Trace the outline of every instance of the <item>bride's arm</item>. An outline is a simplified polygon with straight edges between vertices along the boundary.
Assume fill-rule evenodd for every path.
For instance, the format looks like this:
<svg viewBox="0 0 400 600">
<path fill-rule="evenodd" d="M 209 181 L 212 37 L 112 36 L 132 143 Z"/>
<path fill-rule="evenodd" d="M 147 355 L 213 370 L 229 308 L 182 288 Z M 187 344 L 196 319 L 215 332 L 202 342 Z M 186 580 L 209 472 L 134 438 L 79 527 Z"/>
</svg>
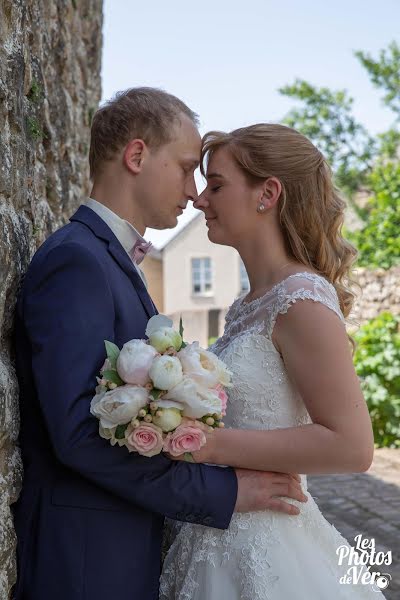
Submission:
<svg viewBox="0 0 400 600">
<path fill-rule="evenodd" d="M 307 300 L 295 303 L 285 315 L 279 315 L 274 331 L 273 339 L 282 356 L 289 376 L 300 393 L 312 420 L 312 424 L 296 427 L 264 431 L 223 429 L 216 430 L 209 438 L 207 445 L 193 456 L 196 462 L 208 462 L 258 470 L 304 473 L 337 473 L 366 471 L 371 465 L 374 447 L 371 423 L 367 408 L 353 364 L 348 339 L 344 326 L 335 314 L 322 304 Z"/>
</svg>

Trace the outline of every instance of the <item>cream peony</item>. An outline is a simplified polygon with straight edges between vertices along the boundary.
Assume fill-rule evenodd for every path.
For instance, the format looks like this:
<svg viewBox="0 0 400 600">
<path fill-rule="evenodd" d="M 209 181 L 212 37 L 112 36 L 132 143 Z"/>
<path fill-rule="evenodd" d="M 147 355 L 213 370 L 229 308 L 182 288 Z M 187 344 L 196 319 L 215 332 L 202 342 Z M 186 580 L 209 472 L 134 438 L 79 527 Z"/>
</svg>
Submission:
<svg viewBox="0 0 400 600">
<path fill-rule="evenodd" d="M 149 372 L 152 381 L 155 387 L 161 390 L 169 390 L 175 386 L 181 381 L 183 376 L 181 363 L 180 363 L 179 359 L 173 356 L 163 355 L 155 358 Z"/>
<path fill-rule="evenodd" d="M 213 388 L 220 384 L 227 386 L 231 386 L 231 377 L 232 373 L 228 370 L 225 364 L 214 354 L 200 347 L 198 342 L 194 342 L 189 344 L 178 353 L 178 357 L 182 365 L 184 375 L 195 381 L 200 385 L 209 388 Z"/>
<path fill-rule="evenodd" d="M 163 430 L 163 432 L 168 432 L 173 430 L 181 424 L 182 418 L 180 411 L 176 408 L 164 408 L 160 410 L 161 414 L 160 416 L 154 415 L 152 422 Z"/>
<path fill-rule="evenodd" d="M 192 418 L 199 419 L 208 414 L 222 413 L 222 405 L 221 400 L 215 392 L 197 384 L 197 382 L 187 377 L 183 377 L 185 378 L 166 394 L 161 401 L 157 401 L 157 405 L 163 409 L 163 402 L 172 402 L 183 411 L 183 416 Z"/>
<path fill-rule="evenodd" d="M 147 324 L 145 335 L 148 337 L 159 329 L 163 327 L 173 327 L 173 321 L 169 318 L 162 314 L 158 314 L 150 318 Z"/>
<path fill-rule="evenodd" d="M 96 394 L 91 402 L 90 410 L 91 414 L 98 418 L 102 427 L 106 429 L 111 429 L 118 425 L 127 423 L 137 417 L 139 410 L 147 404 L 149 399 L 148 392 L 145 388 L 126 384 L 106 393 Z"/>
<path fill-rule="evenodd" d="M 157 352 L 151 345 L 147 344 L 142 340 L 134 339 L 125 343 L 117 359 L 117 371 L 123 381 L 130 384 L 145 386 L 150 380 L 149 371 Z"/>
<path fill-rule="evenodd" d="M 149 337 L 150 344 L 160 353 L 164 353 L 168 348 L 173 347 L 177 351 L 181 348 L 182 344 L 182 338 L 178 332 L 171 327 L 161 327 L 151 334 Z"/>
</svg>

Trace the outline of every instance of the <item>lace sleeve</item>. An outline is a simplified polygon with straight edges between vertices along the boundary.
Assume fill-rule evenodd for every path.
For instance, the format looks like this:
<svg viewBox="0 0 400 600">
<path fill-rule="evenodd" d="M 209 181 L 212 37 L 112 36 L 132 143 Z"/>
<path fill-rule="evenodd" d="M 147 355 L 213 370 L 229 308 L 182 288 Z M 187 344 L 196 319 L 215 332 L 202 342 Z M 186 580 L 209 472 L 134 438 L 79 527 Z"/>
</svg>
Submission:
<svg viewBox="0 0 400 600">
<path fill-rule="evenodd" d="M 345 320 L 340 308 L 339 300 L 334 286 L 323 277 L 312 273 L 301 273 L 288 278 L 280 290 L 279 297 L 274 310 L 270 325 L 270 332 L 271 334 L 277 318 L 278 314 L 286 314 L 291 306 L 299 300 L 305 300 L 307 299 L 322 303 L 335 313 L 345 325 Z"/>
</svg>

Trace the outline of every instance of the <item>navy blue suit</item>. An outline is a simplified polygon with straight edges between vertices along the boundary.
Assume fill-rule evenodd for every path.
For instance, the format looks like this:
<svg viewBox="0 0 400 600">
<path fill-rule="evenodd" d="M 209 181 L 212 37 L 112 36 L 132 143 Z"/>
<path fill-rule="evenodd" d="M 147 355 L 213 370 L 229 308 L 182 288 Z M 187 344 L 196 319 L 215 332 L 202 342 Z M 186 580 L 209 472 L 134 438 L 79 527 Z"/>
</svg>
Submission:
<svg viewBox="0 0 400 600">
<path fill-rule="evenodd" d="M 110 444 L 98 435 L 98 421 L 88 412 L 97 376 L 105 358 L 104 340 L 111 340 L 120 347 L 131 338 L 144 338 L 147 321 L 156 310 L 139 275 L 122 246 L 106 224 L 89 207 L 81 206 L 68 225 L 53 234 L 36 253 L 26 274 L 18 301 L 16 320 L 17 371 L 20 387 L 21 428 L 20 439 L 25 472 L 22 492 L 16 504 L 12 506 L 18 541 L 17 552 L 18 579 L 14 591 L 14 600 L 157 600 L 160 571 L 163 516 L 223 529 L 228 527 L 237 497 L 237 479 L 233 469 L 171 461 L 164 455 L 147 458 Z"/>
</svg>

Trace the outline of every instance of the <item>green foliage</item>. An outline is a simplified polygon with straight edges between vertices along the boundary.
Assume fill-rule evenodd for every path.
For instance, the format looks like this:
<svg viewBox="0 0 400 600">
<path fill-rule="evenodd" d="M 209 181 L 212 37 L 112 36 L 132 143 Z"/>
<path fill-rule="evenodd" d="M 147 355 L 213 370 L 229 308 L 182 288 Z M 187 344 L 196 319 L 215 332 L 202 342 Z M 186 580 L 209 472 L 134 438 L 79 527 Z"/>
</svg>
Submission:
<svg viewBox="0 0 400 600">
<path fill-rule="evenodd" d="M 94 107 L 90 107 L 88 110 L 88 123 L 89 127 L 91 126 L 93 118 L 95 112 L 95 108 Z"/>
<path fill-rule="evenodd" d="M 388 161 L 379 163 L 369 175 L 368 182 L 372 195 L 366 208 L 368 215 L 365 223 L 361 229 L 354 232 L 346 232 L 349 238 L 359 251 L 358 265 L 373 268 L 379 267 L 387 269 L 396 264 L 400 264 L 400 162 Z"/>
<path fill-rule="evenodd" d="M 157 401 L 165 391 L 166 390 L 161 390 L 157 388 L 153 388 L 149 394 L 153 400 L 153 401 Z"/>
<path fill-rule="evenodd" d="M 105 340 L 105 347 L 108 360 L 109 359 L 112 369 L 116 369 L 117 360 L 119 356 L 120 352 L 120 350 L 117 345 L 112 342 Z"/>
<path fill-rule="evenodd" d="M 183 341 L 183 336 L 184 330 L 183 325 L 182 316 L 180 316 L 179 329 L 179 333 L 182 339 L 182 343 L 180 349 L 178 350 L 180 350 L 184 349 L 187 345 L 188 344 Z"/>
<path fill-rule="evenodd" d="M 284 120 L 284 123 L 296 129 L 311 139 L 324 155 L 334 170 L 337 185 L 350 197 L 364 184 L 376 151 L 376 143 L 363 126 L 357 122 L 352 113 L 353 100 L 348 94 L 346 90 L 333 91 L 325 87 L 319 88 L 315 87 L 303 80 L 296 80 L 294 84 L 285 86 L 279 90 L 281 94 L 299 100 L 302 104 L 300 108 L 291 110 Z M 355 210 L 364 218 L 362 211 L 355 206 Z"/>
<path fill-rule="evenodd" d="M 124 382 L 120 377 L 117 371 L 112 369 L 110 370 L 105 370 L 102 374 L 103 378 L 117 385 L 118 386 L 123 386 Z"/>
<path fill-rule="evenodd" d="M 369 55 L 361 51 L 355 53 L 356 56 L 367 71 L 373 84 L 385 93 L 383 100 L 386 105 L 396 114 L 398 119 L 400 119 L 400 47 L 394 40 L 387 48 L 380 51 L 379 59 L 375 60 Z"/>
<path fill-rule="evenodd" d="M 400 146 L 400 131 L 393 128 L 381 134 L 378 134 L 379 146 L 378 154 L 380 159 L 397 159 Z"/>
<path fill-rule="evenodd" d="M 115 438 L 118 439 L 124 439 L 126 430 L 129 425 L 129 423 L 125 424 L 116 426 L 115 434 Z"/>
<path fill-rule="evenodd" d="M 36 141 L 43 138 L 43 132 L 39 124 L 38 120 L 34 117 L 27 117 L 27 126 L 28 132 L 31 138 Z"/>
<path fill-rule="evenodd" d="M 32 81 L 31 87 L 26 97 L 30 100 L 29 101 L 35 104 L 38 104 L 42 99 L 44 94 L 42 86 L 34 79 Z"/>
<path fill-rule="evenodd" d="M 368 407 L 374 432 L 375 443 L 380 447 L 400 448 L 400 318 L 394 316 L 388 312 L 383 312 L 376 318 L 371 320 L 361 327 L 354 337 L 357 343 L 357 347 L 354 357 L 355 369 L 360 378 L 363 391 Z"/>
</svg>

